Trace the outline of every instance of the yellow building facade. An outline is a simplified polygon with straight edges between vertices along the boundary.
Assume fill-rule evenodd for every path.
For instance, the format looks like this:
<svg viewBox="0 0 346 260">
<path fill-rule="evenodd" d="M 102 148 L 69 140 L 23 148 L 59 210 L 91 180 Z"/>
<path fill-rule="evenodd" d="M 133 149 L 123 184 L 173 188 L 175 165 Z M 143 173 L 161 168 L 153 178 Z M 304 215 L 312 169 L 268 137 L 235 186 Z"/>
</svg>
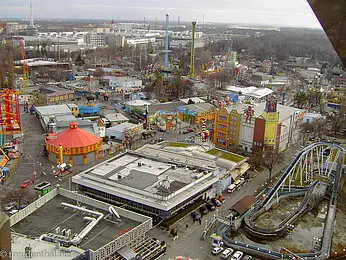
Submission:
<svg viewBox="0 0 346 260">
<path fill-rule="evenodd" d="M 215 111 L 214 138 L 214 143 L 217 145 L 222 147 L 226 149 L 233 147 L 237 147 L 239 144 L 239 137 L 241 121 L 241 114 L 239 114 L 237 110 L 234 109 L 230 111 L 226 108 L 222 108 Z"/>
<path fill-rule="evenodd" d="M 263 112 L 261 116 L 262 116 L 265 121 L 265 126 L 264 141 L 264 145 L 267 146 L 275 146 L 277 139 L 277 132 L 279 121 L 279 112 Z"/>
</svg>

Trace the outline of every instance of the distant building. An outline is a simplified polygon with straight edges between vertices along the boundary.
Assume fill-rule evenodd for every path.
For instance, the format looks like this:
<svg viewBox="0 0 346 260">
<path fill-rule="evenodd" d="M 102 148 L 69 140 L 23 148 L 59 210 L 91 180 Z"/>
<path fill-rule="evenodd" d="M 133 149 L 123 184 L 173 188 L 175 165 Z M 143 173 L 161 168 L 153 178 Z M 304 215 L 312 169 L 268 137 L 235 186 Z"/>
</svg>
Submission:
<svg viewBox="0 0 346 260">
<path fill-rule="evenodd" d="M 178 99 L 186 104 L 189 104 L 190 100 L 195 104 L 201 103 L 205 103 L 206 102 L 205 100 L 198 97 L 191 97 L 193 98 L 188 98 L 180 99 Z"/>
<path fill-rule="evenodd" d="M 71 111 L 74 116 L 77 117 L 78 117 L 79 113 L 79 106 L 75 104 L 71 103 L 72 104 L 67 104 L 67 105 Z"/>
<path fill-rule="evenodd" d="M 55 124 L 56 129 L 56 133 L 59 133 L 69 128 L 71 122 L 77 122 L 79 128 L 84 130 L 94 135 L 97 135 L 101 137 L 101 134 L 98 129 L 96 121 L 86 120 L 88 119 L 77 118 L 73 115 L 63 115 L 61 116 L 57 116 L 53 119 L 50 121 Z M 51 130 L 51 128 L 49 124 L 48 125 L 49 130 Z"/>
<path fill-rule="evenodd" d="M 262 102 L 264 102 L 267 98 L 269 96 L 274 93 L 274 91 L 268 88 L 258 88 L 253 86 L 249 87 L 228 86 L 225 88 L 233 94 L 228 96 L 232 96 L 237 95 L 238 99 L 242 100 L 246 100 L 248 101 L 250 100 L 257 103 Z"/>
<path fill-rule="evenodd" d="M 90 77 L 85 77 L 78 80 L 79 84 L 79 86 L 82 86 L 89 90 L 94 90 L 99 86 L 99 82 L 96 78 L 92 77 L 88 76 Z"/>
<path fill-rule="evenodd" d="M 147 38 L 131 39 L 126 39 L 126 43 L 129 45 L 145 44 L 151 43 L 155 43 L 156 39 L 157 38 L 151 37 L 153 38 Z"/>
<path fill-rule="evenodd" d="M 110 33 L 110 28 L 108 27 L 96 27 L 98 28 L 94 28 L 92 29 L 94 33 L 98 34 L 103 33 Z"/>
<path fill-rule="evenodd" d="M 74 99 L 74 91 L 61 88 L 58 87 L 54 85 L 50 85 L 46 86 L 43 86 L 36 90 L 37 91 L 34 90 L 32 94 L 34 98 L 36 104 L 45 105 L 49 105 L 56 104 Z"/>
<path fill-rule="evenodd" d="M 183 106 L 179 106 L 177 107 L 178 113 L 178 115 L 180 119 L 185 121 L 189 121 L 189 120 L 195 124 L 200 124 L 202 119 L 206 119 L 209 121 L 214 121 L 215 117 L 215 108 L 212 104 L 208 103 L 200 103 L 198 104 L 192 104 Z"/>
<path fill-rule="evenodd" d="M 84 42 L 86 45 L 101 46 L 105 46 L 106 44 L 106 35 L 102 33 L 90 33 L 92 34 L 88 34 L 84 35 Z"/>
<path fill-rule="evenodd" d="M 106 114 L 104 117 L 109 121 L 112 126 L 118 125 L 119 124 L 128 122 L 130 120 L 127 117 L 120 113 L 113 113 L 111 114 Z"/>
<path fill-rule="evenodd" d="M 72 112 L 71 111 L 67 105 L 63 104 L 63 105 L 42 106 L 39 106 L 35 107 L 36 118 L 37 117 L 40 121 L 41 125 L 45 131 L 46 129 L 47 131 L 48 125 L 51 121 L 52 122 L 55 117 L 60 116 L 72 116 Z"/>
<path fill-rule="evenodd" d="M 259 87 L 263 87 L 268 85 L 269 84 L 269 80 L 270 76 L 266 74 L 262 73 L 253 73 L 249 83 L 254 86 Z"/>
<path fill-rule="evenodd" d="M 123 123 L 110 127 L 106 129 L 106 136 L 107 136 L 111 139 L 121 140 L 122 141 L 126 139 L 126 134 L 131 133 L 135 134 L 137 132 L 141 130 L 143 130 L 143 124 L 134 124 L 130 123 L 126 122 L 128 123 Z"/>
<path fill-rule="evenodd" d="M 124 47 L 124 45 L 126 41 L 125 36 L 121 35 L 116 35 L 110 34 L 106 36 L 106 39 L 105 44 L 111 47 Z"/>
<path fill-rule="evenodd" d="M 303 123 L 310 123 L 315 121 L 319 119 L 322 119 L 322 115 L 318 113 L 306 113 L 304 114 Z"/>
<path fill-rule="evenodd" d="M 98 119 L 97 122 L 97 126 L 99 134 L 100 137 L 102 138 L 106 136 L 106 126 L 104 122 L 100 119 Z"/>
<path fill-rule="evenodd" d="M 108 81 L 109 86 L 113 92 L 114 91 L 117 94 L 123 94 L 125 98 L 129 98 L 131 95 L 133 93 L 141 91 L 141 90 L 143 86 L 142 80 L 134 78 L 126 77 L 122 77 L 106 76 L 105 75 L 104 80 Z"/>
</svg>

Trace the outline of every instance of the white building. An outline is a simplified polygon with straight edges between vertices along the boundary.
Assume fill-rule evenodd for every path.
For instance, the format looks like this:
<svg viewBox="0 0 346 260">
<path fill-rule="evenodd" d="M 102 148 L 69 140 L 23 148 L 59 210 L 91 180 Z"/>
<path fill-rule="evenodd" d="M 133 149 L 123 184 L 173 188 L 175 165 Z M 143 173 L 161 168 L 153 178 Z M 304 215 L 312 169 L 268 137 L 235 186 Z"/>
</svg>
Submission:
<svg viewBox="0 0 346 260">
<path fill-rule="evenodd" d="M 125 134 L 128 133 L 133 133 L 143 130 L 143 124 L 134 124 L 126 122 L 127 123 L 122 123 L 111 127 L 106 129 L 106 137 L 107 135 L 110 139 L 125 140 Z"/>
<path fill-rule="evenodd" d="M 129 45 L 133 45 L 142 44 L 154 43 L 156 40 L 156 38 L 152 37 L 151 38 L 147 38 L 133 39 L 126 39 L 126 43 Z"/>
<path fill-rule="evenodd" d="M 244 100 L 250 100 L 256 103 L 264 102 L 268 96 L 275 92 L 274 91 L 268 88 L 258 88 L 253 86 L 249 87 L 248 87 L 247 87 L 227 86 L 226 89 L 231 92 L 239 95 L 239 99 Z"/>
<path fill-rule="evenodd" d="M 104 79 L 109 80 L 109 87 L 111 87 L 113 91 L 117 92 L 118 93 L 132 93 L 141 89 L 142 87 L 142 80 L 137 79 L 135 78 L 125 77 L 121 77 L 105 76 Z"/>
</svg>

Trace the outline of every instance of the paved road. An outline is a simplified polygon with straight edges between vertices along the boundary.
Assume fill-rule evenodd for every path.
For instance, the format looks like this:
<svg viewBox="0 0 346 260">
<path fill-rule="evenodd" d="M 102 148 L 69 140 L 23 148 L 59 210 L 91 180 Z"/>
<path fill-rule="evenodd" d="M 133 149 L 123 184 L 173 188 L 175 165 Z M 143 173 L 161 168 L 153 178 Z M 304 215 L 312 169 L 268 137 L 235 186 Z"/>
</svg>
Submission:
<svg viewBox="0 0 346 260">
<path fill-rule="evenodd" d="M 218 208 L 218 212 L 209 212 L 203 219 L 202 225 L 198 225 L 198 221 L 194 223 L 189 215 L 184 218 L 177 223 L 174 226 L 177 231 L 179 236 L 177 240 L 173 241 L 169 233 L 157 227 L 150 231 L 149 235 L 153 237 L 167 242 L 167 253 L 164 259 L 173 258 L 177 256 L 183 256 L 201 260 L 208 259 L 219 259 L 221 256 L 211 256 L 211 239 L 207 236 L 204 242 L 200 238 L 204 228 L 206 219 L 211 219 L 214 213 L 220 216 L 225 216 L 229 214 L 229 208 L 232 206 L 242 198 L 247 195 L 253 195 L 255 190 L 259 189 L 263 183 L 265 183 L 269 175 L 268 171 L 264 170 L 263 172 L 257 173 L 252 172 L 250 175 L 254 176 L 238 190 L 232 193 L 224 193 L 224 197 L 225 201 L 222 206 Z M 285 157 L 281 163 L 274 169 L 274 176 L 280 172 L 282 168 L 288 164 L 300 147 L 297 145 L 285 151 Z M 186 223 L 189 226 L 186 230 Z"/>
<path fill-rule="evenodd" d="M 47 181 L 51 183 L 53 188 L 57 183 L 64 187 L 68 187 L 68 178 L 76 174 L 81 171 L 86 169 L 111 157 L 102 158 L 96 162 L 89 163 L 88 165 L 82 165 L 74 167 L 73 173 L 60 179 L 55 178 L 53 171 L 57 170 L 56 168 L 56 164 L 49 161 L 43 151 L 44 140 L 42 136 L 43 135 L 43 131 L 38 119 L 34 116 L 26 113 L 22 113 L 21 118 L 24 135 L 22 147 L 23 147 L 23 154 L 16 170 L 7 180 L 4 185 L 0 185 L 0 200 L 3 200 L 9 192 L 16 189 L 20 189 L 20 185 L 23 181 L 28 179 L 33 180 L 34 166 L 36 169 L 36 177 L 37 183 L 44 181 Z M 37 199 L 37 193 L 33 188 L 36 184 L 30 184 L 26 189 L 28 193 L 27 196 L 27 201 L 31 201 Z"/>
</svg>

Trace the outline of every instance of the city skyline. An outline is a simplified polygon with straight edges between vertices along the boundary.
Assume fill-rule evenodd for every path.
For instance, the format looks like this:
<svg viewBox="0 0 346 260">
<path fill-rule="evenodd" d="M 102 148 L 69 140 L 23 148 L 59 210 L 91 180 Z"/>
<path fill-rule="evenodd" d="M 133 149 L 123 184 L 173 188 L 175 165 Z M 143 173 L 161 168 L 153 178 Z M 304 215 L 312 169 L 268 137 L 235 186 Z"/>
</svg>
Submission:
<svg viewBox="0 0 346 260">
<path fill-rule="evenodd" d="M 100 0 L 96 5 L 94 1 L 88 0 L 76 0 L 71 3 L 66 0 L 62 0 L 52 8 L 52 1 L 32 0 L 34 8 L 34 15 L 35 19 L 57 18 L 58 19 L 104 19 L 127 20 L 144 20 L 153 20 L 157 19 L 163 21 L 166 13 L 170 14 L 170 21 L 177 21 L 179 16 L 181 21 L 193 21 L 202 22 L 204 13 L 205 22 L 236 23 L 270 25 L 296 27 L 322 28 L 306 0 L 293 0 L 289 1 L 279 0 L 265 0 L 261 1 L 253 0 L 236 1 L 230 0 L 222 0 L 216 5 L 209 1 L 199 1 L 193 0 L 186 2 L 182 0 L 171 1 L 165 0 L 161 1 L 155 0 L 146 1 L 134 0 L 121 0 L 116 2 L 109 0 Z M 29 7 L 29 1 L 21 0 L 2 0 L 0 3 L 0 18 L 13 18 L 28 19 L 30 14 Z"/>
</svg>

